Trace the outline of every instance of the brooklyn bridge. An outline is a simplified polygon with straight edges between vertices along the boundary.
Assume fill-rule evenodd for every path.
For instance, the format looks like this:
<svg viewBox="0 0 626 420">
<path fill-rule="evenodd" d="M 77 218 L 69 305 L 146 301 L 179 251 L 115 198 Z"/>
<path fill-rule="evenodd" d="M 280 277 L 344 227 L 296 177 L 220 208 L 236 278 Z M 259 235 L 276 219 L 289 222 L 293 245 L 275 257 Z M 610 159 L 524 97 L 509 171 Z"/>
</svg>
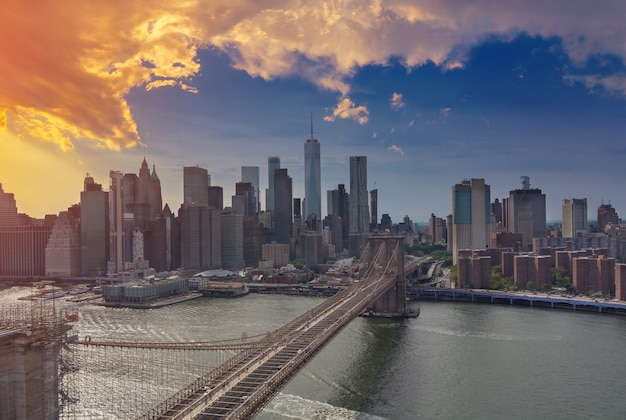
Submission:
<svg viewBox="0 0 626 420">
<path fill-rule="evenodd" d="M 68 353 L 88 355 L 75 365 L 69 356 L 62 366 L 67 365 L 68 374 L 81 375 L 75 371 L 95 365 L 89 361 L 89 357 L 95 358 L 98 353 L 104 355 L 110 369 L 126 369 L 120 365 L 128 362 L 128 375 L 136 378 L 135 390 L 126 392 L 125 398 L 115 398 L 120 410 L 130 414 L 123 405 L 141 406 L 140 411 L 127 416 L 139 419 L 235 419 L 252 418 L 340 331 L 356 316 L 411 317 L 418 314 L 407 309 L 405 276 L 419 268 L 417 262 L 405 260 L 403 238 L 395 236 L 370 236 L 361 257 L 350 274 L 354 280 L 352 285 L 339 292 L 277 329 L 267 333 L 230 340 L 176 343 L 96 341 L 86 337 L 68 342 Z M 147 383 L 172 366 L 179 371 L 194 370 L 190 380 L 164 398 L 154 401 L 146 396 L 153 394 Z M 72 402 L 71 391 L 64 397 L 65 410 L 70 413 Z M 159 367 L 158 359 L 165 360 L 163 354 L 168 354 L 166 363 Z M 192 368 L 184 365 L 190 360 L 195 360 Z M 149 366 L 158 368 L 156 372 L 147 372 Z M 137 398 L 146 399 L 145 404 L 137 404 Z M 138 361 L 137 353 L 145 354 Z"/>
</svg>

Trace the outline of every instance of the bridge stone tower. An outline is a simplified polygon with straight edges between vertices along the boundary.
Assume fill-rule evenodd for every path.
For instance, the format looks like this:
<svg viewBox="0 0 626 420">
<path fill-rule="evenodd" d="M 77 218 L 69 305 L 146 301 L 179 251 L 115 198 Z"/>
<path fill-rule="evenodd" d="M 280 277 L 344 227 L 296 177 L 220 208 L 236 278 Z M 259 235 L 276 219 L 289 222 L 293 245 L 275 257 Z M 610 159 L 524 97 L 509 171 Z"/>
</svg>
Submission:
<svg viewBox="0 0 626 420">
<path fill-rule="evenodd" d="M 368 310 L 368 316 L 385 317 L 405 317 L 416 316 L 406 308 L 406 281 L 404 273 L 404 236 L 381 236 L 367 236 L 367 244 L 361 258 L 361 263 L 366 263 L 369 269 L 372 264 L 377 265 L 372 268 L 371 275 L 392 275 L 396 277 L 396 281 L 394 285 L 378 299 L 374 303 Z"/>
</svg>

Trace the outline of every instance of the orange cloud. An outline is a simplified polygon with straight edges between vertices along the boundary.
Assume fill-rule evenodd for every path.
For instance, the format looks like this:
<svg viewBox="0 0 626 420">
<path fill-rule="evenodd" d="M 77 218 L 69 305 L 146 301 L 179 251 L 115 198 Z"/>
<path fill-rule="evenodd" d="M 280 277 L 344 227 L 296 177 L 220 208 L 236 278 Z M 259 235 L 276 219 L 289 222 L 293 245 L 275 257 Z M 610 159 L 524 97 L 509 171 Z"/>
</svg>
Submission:
<svg viewBox="0 0 626 420">
<path fill-rule="evenodd" d="M 340 100 L 336 107 L 333 109 L 332 114 L 324 117 L 324 121 L 331 122 L 337 118 L 346 119 L 350 118 L 356 121 L 361 125 L 366 124 L 369 120 L 369 112 L 366 106 L 355 106 L 355 103 L 351 99 L 346 97 Z"/>
<path fill-rule="evenodd" d="M 131 147 L 140 141 L 136 125 L 125 97 L 132 88 L 153 89 L 169 85 L 195 93 L 191 79 L 199 73 L 198 48 L 217 47 L 229 55 L 234 66 L 255 77 L 266 79 L 296 75 L 322 88 L 340 93 L 339 113 L 328 117 L 353 118 L 354 111 L 360 124 L 367 120 L 367 113 L 344 102 L 350 93 L 350 79 L 358 68 L 366 65 L 387 63 L 390 57 L 399 57 L 408 68 L 430 62 L 452 69 L 463 67 L 467 50 L 493 33 L 511 37 L 523 31 L 533 35 L 562 37 L 567 54 L 577 62 L 584 62 L 589 55 L 608 52 L 624 58 L 626 54 L 622 32 L 626 6 L 598 8 L 591 2 L 571 5 L 571 1 L 502 3 L 496 0 L 478 0 L 464 3 L 453 0 L 415 2 L 411 0 L 314 2 L 301 0 L 187 0 L 176 2 L 165 0 L 111 0 L 100 2 L 77 0 L 20 0 L 4 2 L 0 16 L 0 126 L 23 138 L 37 137 L 71 151 L 77 139 L 92 139 L 100 146 L 115 149 Z M 615 83 L 605 80 L 608 89 Z"/>
<path fill-rule="evenodd" d="M 124 96 L 134 87 L 145 85 L 156 86 L 172 83 L 187 90 L 194 90 L 183 81 L 198 73 L 199 67 L 196 59 L 197 37 L 187 19 L 177 14 L 176 7 L 159 8 L 156 2 L 88 2 L 73 0 L 42 2 L 26 0 L 4 4 L 0 22 L 0 112 L 10 114 L 1 121 L 20 137 L 34 137 L 57 144 L 64 150 L 72 150 L 75 139 L 86 138 L 94 140 L 111 149 L 134 146 L 139 140 L 136 125 Z"/>
</svg>

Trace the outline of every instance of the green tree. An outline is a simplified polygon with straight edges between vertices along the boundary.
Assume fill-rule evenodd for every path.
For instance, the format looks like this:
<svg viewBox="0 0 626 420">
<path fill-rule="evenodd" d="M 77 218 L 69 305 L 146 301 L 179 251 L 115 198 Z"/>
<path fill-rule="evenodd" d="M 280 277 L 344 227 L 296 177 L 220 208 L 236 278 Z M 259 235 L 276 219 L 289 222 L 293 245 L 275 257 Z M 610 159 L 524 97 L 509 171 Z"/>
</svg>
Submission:
<svg viewBox="0 0 626 420">
<path fill-rule="evenodd" d="M 566 289 L 571 288 L 571 280 L 566 269 L 562 267 L 552 267 L 552 283 L 557 286 L 561 287 L 565 287 Z"/>
<path fill-rule="evenodd" d="M 531 291 L 535 290 L 535 283 L 532 281 L 528 281 L 526 285 L 526 289 Z"/>
<path fill-rule="evenodd" d="M 458 279 L 458 266 L 456 265 L 452 265 L 450 268 L 450 272 L 449 276 L 450 280 L 456 282 Z"/>
</svg>

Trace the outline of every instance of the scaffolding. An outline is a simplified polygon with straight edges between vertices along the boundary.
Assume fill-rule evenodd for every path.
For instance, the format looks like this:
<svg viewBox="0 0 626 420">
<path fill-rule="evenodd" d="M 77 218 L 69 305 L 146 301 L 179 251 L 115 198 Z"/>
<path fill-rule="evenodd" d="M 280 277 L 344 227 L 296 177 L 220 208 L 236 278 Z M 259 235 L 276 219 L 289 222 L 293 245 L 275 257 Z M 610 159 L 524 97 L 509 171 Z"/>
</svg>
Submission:
<svg viewBox="0 0 626 420">
<path fill-rule="evenodd" d="M 77 320 L 77 314 L 68 308 L 57 309 L 54 299 L 34 299 L 27 303 L 13 304 L 0 307 L 0 418 L 56 419 L 60 417 L 62 407 L 66 404 L 72 391 L 72 384 L 68 382 L 61 384 L 61 380 L 68 369 L 74 368 L 63 360 L 62 349 L 71 338 L 67 335 L 71 328 L 71 323 Z"/>
</svg>

